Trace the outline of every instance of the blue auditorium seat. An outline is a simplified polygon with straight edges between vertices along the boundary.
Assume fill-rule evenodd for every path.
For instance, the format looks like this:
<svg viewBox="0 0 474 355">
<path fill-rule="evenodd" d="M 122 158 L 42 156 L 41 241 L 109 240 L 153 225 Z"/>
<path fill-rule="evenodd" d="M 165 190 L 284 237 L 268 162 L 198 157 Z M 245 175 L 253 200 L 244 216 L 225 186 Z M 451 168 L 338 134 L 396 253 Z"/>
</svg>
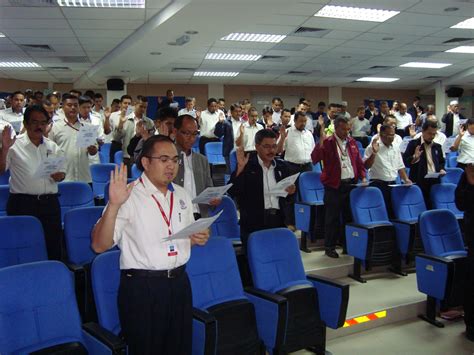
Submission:
<svg viewBox="0 0 474 355">
<path fill-rule="evenodd" d="M 141 176 L 142 172 L 142 171 L 139 170 L 136 164 L 133 164 L 131 168 L 131 178 L 135 180 L 136 179 L 137 179 Z"/>
<path fill-rule="evenodd" d="M 9 185 L 0 185 L 0 216 L 5 216 L 7 213 L 7 204 L 9 196 Z"/>
<path fill-rule="evenodd" d="M 9 184 L 10 174 L 9 170 L 7 170 L 2 174 L 0 174 L 0 185 L 7 185 Z"/>
<path fill-rule="evenodd" d="M 354 271 L 349 276 L 360 282 L 367 282 L 360 275 L 362 264 L 367 271 L 373 266 L 378 266 L 393 265 L 392 271 L 405 275 L 400 271 L 401 265 L 396 265 L 395 261 L 401 262 L 401 258 L 394 258 L 399 255 L 398 249 L 396 247 L 396 233 L 394 225 L 389 221 L 385 203 L 381 192 L 378 188 L 372 187 L 359 187 L 352 190 L 350 194 L 350 203 L 352 212 L 353 222 L 347 224 L 345 232 L 347 247 L 347 253 L 354 257 Z"/>
<path fill-rule="evenodd" d="M 306 252 L 311 252 L 307 247 L 308 235 L 311 240 L 314 234 L 324 237 L 324 187 L 321 182 L 320 177 L 321 173 L 313 171 L 311 172 L 303 172 L 300 176 L 298 182 L 298 189 L 299 193 L 294 208 L 296 227 L 297 229 L 302 231 L 300 249 Z"/>
<path fill-rule="evenodd" d="M 326 326 L 335 329 L 343 326 L 347 309 L 349 293 L 349 286 L 341 284 L 332 280 L 305 274 L 297 241 L 294 234 L 286 228 L 278 228 L 254 232 L 250 235 L 248 243 L 248 261 L 254 284 L 254 288 L 246 288 L 246 294 L 255 307 L 259 332 L 269 353 L 283 353 L 292 352 L 309 347 L 315 348 L 317 353 L 324 353 L 325 349 Z"/>
<path fill-rule="evenodd" d="M 233 200 L 228 196 L 223 196 L 221 204 L 213 208 L 209 208 L 209 217 L 215 216 L 217 214 L 221 211 L 224 211 L 220 216 L 211 226 L 211 237 L 217 236 L 224 237 L 229 239 L 235 244 L 241 244 L 240 233 L 240 227 L 237 213 L 237 209 Z"/>
<path fill-rule="evenodd" d="M 2 324 L 0 335 L 0 354 L 28 354 L 36 352 L 40 354 L 92 354 L 96 355 L 125 353 L 124 343 L 117 337 L 101 332 L 98 326 L 94 324 L 82 324 L 75 300 L 73 280 L 69 271 L 64 264 L 56 261 L 42 261 L 4 268 L 0 270 L 0 324 Z"/>
<path fill-rule="evenodd" d="M 232 150 L 229 156 L 230 164 L 230 169 L 231 169 L 230 173 L 232 174 L 237 168 L 237 163 L 238 165 L 237 159 L 237 155 L 236 150 Z"/>
<path fill-rule="evenodd" d="M 315 172 L 321 173 L 322 171 L 321 163 L 319 162 L 320 163 L 313 164 L 313 166 L 312 171 Z"/>
<path fill-rule="evenodd" d="M 193 326 L 193 354 L 206 354 L 213 345 L 217 348 L 211 353 L 222 354 L 264 354 L 264 346 L 258 334 L 255 310 L 253 305 L 244 293 L 234 250 L 231 243 L 227 238 L 216 237 L 210 239 L 204 247 L 193 247 L 190 260 L 187 265 L 187 269 L 192 289 L 194 313 L 201 315 L 202 320 L 195 319 Z"/>
<path fill-rule="evenodd" d="M 114 163 L 118 165 L 122 164 L 123 162 L 123 151 L 121 150 L 116 152 L 115 151 L 114 158 Z"/>
<path fill-rule="evenodd" d="M 442 323 L 436 320 L 437 307 L 439 302 L 452 306 L 461 305 L 464 289 L 467 254 L 464 245 L 459 225 L 453 212 L 446 209 L 424 211 L 420 216 L 419 222 L 420 226 L 420 232 L 423 242 L 425 253 L 416 255 L 416 274 L 418 290 L 427 295 L 426 314 L 420 315 L 420 318 L 438 327 L 444 327 Z"/>
<path fill-rule="evenodd" d="M 216 165 L 225 165 L 226 163 L 224 158 L 222 154 L 222 142 L 208 142 L 205 146 L 205 154 L 208 159 L 208 161 L 211 166 Z"/>
<path fill-rule="evenodd" d="M 90 185 L 84 182 L 74 182 L 62 182 L 58 184 L 59 201 L 61 209 L 61 219 L 64 223 L 64 216 L 66 212 L 74 208 L 94 206 L 94 199 L 93 192 Z"/>
<path fill-rule="evenodd" d="M 111 171 L 114 171 L 117 165 L 112 163 L 106 164 L 94 164 L 90 166 L 92 181 L 92 185 L 94 197 L 99 198 L 104 198 L 104 190 L 105 186 L 110 179 L 110 175 Z"/>
<path fill-rule="evenodd" d="M 457 185 L 464 171 L 460 168 L 452 167 L 454 168 L 446 168 L 445 170 L 447 174 L 441 177 L 441 182 L 444 183 L 451 183 Z"/>
<path fill-rule="evenodd" d="M 450 155 L 447 159 L 447 167 L 452 168 L 456 167 L 457 165 L 457 155 Z"/>
<path fill-rule="evenodd" d="M 42 226 L 40 222 L 37 218 L 30 216 L 2 216 L 0 219 L 0 268 L 20 264 L 46 260 L 48 259 L 47 251 Z"/>
<path fill-rule="evenodd" d="M 192 147 L 192 151 L 196 153 L 199 153 L 200 152 L 199 149 L 200 136 L 198 135 L 196 138 L 196 139 Z"/>
<path fill-rule="evenodd" d="M 430 192 L 430 196 L 433 208 L 438 209 L 447 209 L 451 211 L 455 214 L 456 218 L 460 220 L 464 218 L 464 213 L 457 208 L 455 202 L 455 192 L 457 185 L 450 183 L 444 183 L 433 185 Z"/>
<path fill-rule="evenodd" d="M 424 250 L 419 235 L 418 219 L 420 214 L 426 210 L 425 202 L 420 188 L 416 185 L 411 185 L 405 186 L 401 185 L 392 188 L 391 193 L 391 198 L 393 211 L 395 218 L 392 222 L 396 229 L 398 249 L 407 263 L 413 260 L 413 254 Z"/>
<path fill-rule="evenodd" d="M 100 146 L 99 155 L 100 163 L 104 164 L 106 163 L 110 163 L 110 155 L 111 143 L 106 143 Z"/>
</svg>

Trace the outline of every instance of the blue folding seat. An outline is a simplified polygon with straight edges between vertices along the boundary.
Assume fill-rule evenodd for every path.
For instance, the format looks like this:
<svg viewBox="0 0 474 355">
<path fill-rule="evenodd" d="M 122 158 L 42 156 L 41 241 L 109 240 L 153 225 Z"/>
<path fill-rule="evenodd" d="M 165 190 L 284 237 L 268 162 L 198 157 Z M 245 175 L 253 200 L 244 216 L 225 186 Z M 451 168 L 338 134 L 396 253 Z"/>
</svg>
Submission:
<svg viewBox="0 0 474 355">
<path fill-rule="evenodd" d="M 0 216 L 5 216 L 7 213 L 7 204 L 9 196 L 9 186 L 7 185 L 0 185 Z"/>
<path fill-rule="evenodd" d="M 452 168 L 456 167 L 457 165 L 457 160 L 458 156 L 456 155 L 449 155 L 451 156 L 447 157 L 447 167 Z"/>
<path fill-rule="evenodd" d="M 419 217 L 420 232 L 426 254 L 417 254 L 416 259 L 416 278 L 419 292 L 427 294 L 426 314 L 420 315 L 420 318 L 438 327 L 444 327 L 442 323 L 436 320 L 437 307 L 439 302 L 449 306 L 456 306 L 461 304 L 467 266 L 467 253 L 463 242 L 459 225 L 453 212 L 446 209 L 425 211 Z"/>
<path fill-rule="evenodd" d="M 319 162 L 320 163 L 313 164 L 313 166 L 312 171 L 315 172 L 321 173 L 322 171 L 321 163 Z"/>
<path fill-rule="evenodd" d="M 210 239 L 204 247 L 193 247 L 190 260 L 187 265 L 187 269 L 192 289 L 194 312 L 200 315 L 205 322 L 195 319 L 193 326 L 193 354 L 206 354 L 210 347 L 215 346 L 215 354 L 265 354 L 265 349 L 259 335 L 257 328 L 255 309 L 253 305 L 245 295 L 240 277 L 234 250 L 231 243 L 227 238 L 216 237 Z"/>
<path fill-rule="evenodd" d="M 59 201 L 61 209 L 61 219 L 64 223 L 64 216 L 66 212 L 74 208 L 94 206 L 94 199 L 93 192 L 90 185 L 84 182 L 74 182 L 62 182 L 58 184 Z"/>
<path fill-rule="evenodd" d="M 464 217 L 464 213 L 457 208 L 455 202 L 455 192 L 457 185 L 450 183 L 444 183 L 440 184 L 433 185 L 430 191 L 430 196 L 434 209 L 447 209 L 453 212 L 458 220 L 462 220 Z"/>
<path fill-rule="evenodd" d="M 192 151 L 198 153 L 200 152 L 199 149 L 200 136 L 198 135 L 196 138 L 196 139 L 192 147 Z"/>
<path fill-rule="evenodd" d="M 48 260 L 47 251 L 42 226 L 40 222 L 37 218 L 30 216 L 2 216 L 0 219 L 0 268 L 20 264 L 33 262 L 37 261 Z"/>
<path fill-rule="evenodd" d="M 95 199 L 96 198 L 104 198 L 104 190 L 105 186 L 110 179 L 110 175 L 111 171 L 114 171 L 117 165 L 112 163 L 106 164 L 94 164 L 90 166 L 92 181 L 92 186 Z"/>
<path fill-rule="evenodd" d="M 416 185 L 402 185 L 391 188 L 391 198 L 393 211 L 395 218 L 392 222 L 396 230 L 398 248 L 407 264 L 414 259 L 413 255 L 424 250 L 419 233 L 418 219 L 420 214 L 426 210 L 425 202 L 420 188 Z"/>
<path fill-rule="evenodd" d="M 441 182 L 444 183 L 451 183 L 457 185 L 464 171 L 460 168 L 452 167 L 454 168 L 446 168 L 445 170 L 447 174 L 441 177 Z"/>
<path fill-rule="evenodd" d="M 321 173 L 313 171 L 311 172 L 304 172 L 299 176 L 298 185 L 299 194 L 295 203 L 294 210 L 295 216 L 296 228 L 302 231 L 300 249 L 306 252 L 310 252 L 307 246 L 308 237 L 312 240 L 314 235 L 324 238 L 324 187 L 321 182 L 320 177 Z"/>
<path fill-rule="evenodd" d="M 248 243 L 248 261 L 254 284 L 254 288 L 245 288 L 246 294 L 255 307 L 258 331 L 265 344 L 267 351 L 274 354 L 292 352 L 310 347 L 318 353 L 324 353 L 326 341 L 326 326 L 335 329 L 343 326 L 347 309 L 349 293 L 349 286 L 335 281 L 316 276 L 306 275 L 304 269 L 297 241 L 295 235 L 285 227 L 254 232 L 250 235 Z"/>
<path fill-rule="evenodd" d="M 205 154 L 211 167 L 214 165 L 225 165 L 226 163 L 224 158 L 222 154 L 222 142 L 208 142 L 205 146 Z"/>
<path fill-rule="evenodd" d="M 136 164 L 133 164 L 131 168 L 131 178 L 133 179 L 137 179 L 141 176 L 142 172 L 142 171 L 139 170 Z"/>
<path fill-rule="evenodd" d="M 385 204 L 382 193 L 378 188 L 372 187 L 359 187 L 352 190 L 350 194 L 350 203 L 352 212 L 353 222 L 346 224 L 345 231 L 347 247 L 347 253 L 354 257 L 354 271 L 349 276 L 360 282 L 367 282 L 361 276 L 361 266 L 364 265 L 366 270 L 370 270 L 374 266 L 379 266 L 392 265 L 391 271 L 404 275 L 400 270 L 401 266 L 400 264 L 401 260 L 396 244 L 396 233 L 394 225 L 389 220 Z"/>
<path fill-rule="evenodd" d="M 116 152 L 115 151 L 114 158 L 114 163 L 118 165 L 122 164 L 123 162 L 123 151 L 121 150 Z"/>
<path fill-rule="evenodd" d="M 110 163 L 110 155 L 111 143 L 106 143 L 100 146 L 99 155 L 100 163 L 104 164 L 106 163 Z"/>
<path fill-rule="evenodd" d="M 230 173 L 233 173 L 237 168 L 238 163 L 237 160 L 237 154 L 236 150 L 232 150 L 229 157 L 230 163 L 230 169 L 231 169 Z"/>
<path fill-rule="evenodd" d="M 10 174 L 9 170 L 7 170 L 2 174 L 0 174 L 0 185 L 7 185 L 9 184 Z"/>
<path fill-rule="evenodd" d="M 69 271 L 63 263 L 56 261 L 43 261 L 7 267 L 0 270 L 0 323 L 2 327 L 0 334 L 0 354 L 92 354 L 96 355 L 107 354 L 125 354 L 126 350 L 124 344 L 119 338 L 103 332 L 97 325 L 91 324 L 82 325 L 75 298 L 73 280 Z"/>
<path fill-rule="evenodd" d="M 237 213 L 237 209 L 233 200 L 228 196 L 223 196 L 221 204 L 220 204 L 214 208 L 209 208 L 209 216 L 211 217 L 217 215 L 220 211 L 224 211 L 219 217 L 211 226 L 211 237 L 217 236 L 224 237 L 229 239 L 234 243 L 232 244 L 241 245 L 240 232 L 240 227 Z"/>
</svg>

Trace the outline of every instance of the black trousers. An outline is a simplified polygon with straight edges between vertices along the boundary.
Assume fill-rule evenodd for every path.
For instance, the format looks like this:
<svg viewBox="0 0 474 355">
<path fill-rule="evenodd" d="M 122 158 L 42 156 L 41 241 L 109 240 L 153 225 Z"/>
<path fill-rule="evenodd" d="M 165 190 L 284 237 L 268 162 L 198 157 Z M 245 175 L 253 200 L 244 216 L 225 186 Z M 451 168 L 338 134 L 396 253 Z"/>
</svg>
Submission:
<svg viewBox="0 0 474 355">
<path fill-rule="evenodd" d="M 468 266 L 466 284 L 464 298 L 464 318 L 466 326 L 471 328 L 474 332 L 474 219 L 472 215 L 465 212 L 465 216 L 464 220 L 465 226 L 465 237 L 467 244 L 468 249 L 468 253 L 467 268 Z"/>
<path fill-rule="evenodd" d="M 119 316 L 122 329 L 122 334 L 128 346 L 128 355 L 172 355 L 186 355 L 191 354 L 192 344 L 192 294 L 189 280 L 186 272 L 175 278 L 138 276 L 134 275 L 129 276 L 126 271 L 122 271 L 118 297 Z"/>
<path fill-rule="evenodd" d="M 345 224 L 352 220 L 352 216 L 350 206 L 350 193 L 353 187 L 350 185 L 354 182 L 351 180 L 342 181 L 338 189 L 325 186 L 324 191 L 325 191 L 324 198 L 325 222 L 325 249 L 329 251 L 335 249 L 337 241 L 340 239 L 345 247 L 345 239 L 344 232 Z"/>
<path fill-rule="evenodd" d="M 431 178 L 427 179 L 423 178 L 420 182 L 417 181 L 422 192 L 425 202 L 427 209 L 432 209 L 432 204 L 430 195 L 431 187 L 436 184 L 440 184 L 440 182 L 441 182 L 439 178 Z"/>
<path fill-rule="evenodd" d="M 121 151 L 122 149 L 122 143 L 116 141 L 112 141 L 111 144 L 109 155 L 109 159 L 110 163 L 115 163 L 115 161 L 114 156 L 117 151 Z"/>
<path fill-rule="evenodd" d="M 38 198 L 36 195 L 16 194 L 10 194 L 7 203 L 7 215 L 12 216 L 24 215 L 33 216 L 39 219 L 43 228 L 48 256 L 48 259 L 61 260 L 63 247 L 62 236 L 62 232 L 61 213 L 59 201 L 57 195 L 43 195 Z"/>
<path fill-rule="evenodd" d="M 393 211 L 391 203 L 391 189 L 388 185 L 397 183 L 395 182 L 397 181 L 391 181 L 389 182 L 381 180 L 370 180 L 372 181 L 371 186 L 376 187 L 380 189 L 382 193 L 386 207 L 389 218 L 393 217 Z"/>
<path fill-rule="evenodd" d="M 288 168 L 289 168 L 290 176 L 299 173 L 307 172 L 308 171 L 312 171 L 312 163 L 301 164 L 297 164 L 289 162 L 287 162 Z M 295 199 L 292 199 L 291 202 L 286 204 L 285 215 L 285 223 L 288 225 L 295 225 L 294 203 Z M 298 196 L 299 190 L 298 186 L 299 182 L 299 176 L 295 183 L 296 188 L 295 197 Z"/>
<path fill-rule="evenodd" d="M 202 155 L 205 155 L 205 144 L 209 142 L 219 142 L 221 141 L 217 138 L 210 138 L 203 136 L 201 136 L 199 142 L 199 150 Z"/>
</svg>

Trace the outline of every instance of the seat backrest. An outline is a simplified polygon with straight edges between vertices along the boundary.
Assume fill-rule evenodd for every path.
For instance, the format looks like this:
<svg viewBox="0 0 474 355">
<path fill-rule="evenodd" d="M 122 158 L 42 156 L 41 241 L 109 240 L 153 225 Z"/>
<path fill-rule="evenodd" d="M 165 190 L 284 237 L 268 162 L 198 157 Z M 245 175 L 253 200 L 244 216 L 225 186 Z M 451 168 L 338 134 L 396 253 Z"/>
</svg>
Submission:
<svg viewBox="0 0 474 355">
<path fill-rule="evenodd" d="M 444 183 L 442 184 L 437 184 L 432 186 L 430 192 L 430 197 L 434 208 L 439 209 L 448 209 L 457 215 L 463 213 L 456 207 L 455 200 L 455 195 L 456 185 L 449 183 Z"/>
<path fill-rule="evenodd" d="M 312 171 L 315 172 L 321 173 L 322 171 L 321 163 L 319 162 L 320 163 L 313 164 L 313 166 Z"/>
<path fill-rule="evenodd" d="M 457 163 L 457 156 L 455 155 L 451 155 L 453 156 L 449 156 L 448 161 L 448 167 L 452 168 L 456 167 Z"/>
<path fill-rule="evenodd" d="M 133 179 L 137 179 L 142 175 L 142 171 L 139 170 L 136 164 L 133 164 L 131 168 L 131 178 Z"/>
<path fill-rule="evenodd" d="M 105 163 L 110 163 L 110 157 L 111 143 L 106 143 L 100 146 L 99 156 L 100 162 L 100 163 L 104 164 Z"/>
<path fill-rule="evenodd" d="M 94 164 L 90 166 L 92 180 L 93 192 L 95 197 L 99 196 L 101 198 L 104 194 L 104 189 L 106 184 L 110 179 L 110 172 L 116 169 L 116 164 L 109 163 L 107 164 Z"/>
<path fill-rule="evenodd" d="M 384 222 L 388 221 L 388 216 L 382 193 L 378 188 L 372 187 L 359 187 L 352 190 L 350 194 L 350 203 L 354 222 L 360 224 L 364 224 L 376 222 Z"/>
<path fill-rule="evenodd" d="M 195 152 L 199 153 L 199 146 L 200 138 L 199 134 L 196 138 L 192 148 L 192 151 Z"/>
<path fill-rule="evenodd" d="M 43 261 L 19 265 L 0 269 L 0 354 L 29 353 L 28 348 L 34 350 L 67 342 L 82 342 L 81 322 L 76 301 L 73 280 L 70 272 L 63 263 L 56 261 Z"/>
<path fill-rule="evenodd" d="M 210 165 L 211 164 L 220 164 L 225 163 L 224 159 L 222 155 L 222 142 L 209 142 L 205 144 L 205 154 L 208 159 Z"/>
<path fill-rule="evenodd" d="M 117 300 L 120 281 L 120 267 L 119 263 L 120 257 L 120 251 L 110 251 L 99 255 L 93 260 L 91 270 L 91 279 L 95 303 L 98 317 L 98 321 L 101 326 L 117 335 L 118 335 L 121 329 L 118 311 Z"/>
<path fill-rule="evenodd" d="M 7 185 L 9 184 L 10 174 L 9 170 L 7 170 L 2 174 L 0 174 L 0 185 Z"/>
<path fill-rule="evenodd" d="M 324 187 L 320 179 L 321 173 L 312 171 L 310 172 L 304 172 L 300 175 L 298 185 L 299 183 L 299 191 L 301 198 L 301 202 L 323 202 L 324 194 Z"/>
<path fill-rule="evenodd" d="M 445 253 L 464 250 L 464 245 L 459 225 L 457 221 L 456 217 L 452 211 L 445 209 L 438 209 L 423 212 L 419 217 L 420 232 L 422 239 L 425 252 L 429 255 L 439 256 Z"/>
<path fill-rule="evenodd" d="M 230 173 L 233 173 L 237 168 L 237 155 L 236 150 L 232 150 L 229 157 L 230 163 Z"/>
<path fill-rule="evenodd" d="M 206 309 L 214 305 L 229 301 L 245 298 L 236 258 L 234 250 L 231 241 L 225 238 L 217 237 L 209 239 L 206 245 L 192 248 L 191 256 L 186 268 L 191 283 L 193 299 L 193 306 L 202 309 Z"/>
<path fill-rule="evenodd" d="M 91 234 L 94 227 L 99 218 L 101 217 L 104 207 L 94 207 L 88 207 L 73 209 L 67 212 L 64 219 L 64 231 L 68 261 L 74 264 L 81 265 L 90 263 L 97 254 L 91 249 Z"/>
<path fill-rule="evenodd" d="M 48 259 L 44 235 L 43 228 L 40 222 L 37 218 L 30 216 L 1 216 L 0 221 L 0 268 L 20 264 L 46 260 Z"/>
<path fill-rule="evenodd" d="M 464 171 L 460 168 L 452 167 L 454 168 L 447 168 L 445 169 L 447 174 L 442 177 L 441 179 L 442 183 L 452 183 L 456 185 L 458 184 L 461 177 Z"/>
<path fill-rule="evenodd" d="M 229 238 L 240 238 L 240 227 L 238 219 L 237 210 L 234 201 L 228 196 L 223 196 L 221 204 L 215 207 L 209 209 L 209 216 L 211 217 L 217 215 L 220 211 L 224 211 L 219 217 L 211 226 L 211 236 L 219 236 Z"/>
<path fill-rule="evenodd" d="M 255 232 L 250 235 L 248 242 L 248 257 L 249 265 L 255 287 L 261 289 L 271 292 L 275 292 L 286 287 L 291 284 L 296 283 L 302 283 L 306 281 L 306 277 L 296 237 L 288 228 L 274 228 Z"/>
<path fill-rule="evenodd" d="M 426 205 L 420 188 L 416 185 L 412 185 L 410 186 L 400 186 L 392 187 L 391 192 L 391 196 L 393 211 L 396 219 L 405 221 L 409 221 L 418 220 L 419 215 L 426 210 Z"/>
<path fill-rule="evenodd" d="M 114 163 L 118 165 L 120 165 L 123 161 L 123 151 L 121 150 L 116 152 L 115 151 L 114 158 Z"/>
<path fill-rule="evenodd" d="M 0 216 L 4 216 L 8 213 L 6 211 L 7 207 L 7 203 L 9 196 L 9 185 L 0 185 Z"/>
<path fill-rule="evenodd" d="M 85 182 L 74 182 L 62 182 L 58 184 L 59 201 L 61 209 L 61 217 L 64 222 L 64 214 L 71 209 L 76 208 L 83 207 L 94 206 L 94 199 L 93 192 L 89 184 Z"/>
</svg>

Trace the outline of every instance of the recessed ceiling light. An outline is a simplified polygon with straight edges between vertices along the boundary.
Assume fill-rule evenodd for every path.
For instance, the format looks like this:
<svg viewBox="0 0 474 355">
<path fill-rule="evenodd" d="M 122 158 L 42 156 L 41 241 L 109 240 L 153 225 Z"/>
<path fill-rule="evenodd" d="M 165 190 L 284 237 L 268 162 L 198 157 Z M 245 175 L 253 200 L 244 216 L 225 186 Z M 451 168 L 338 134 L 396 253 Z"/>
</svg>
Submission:
<svg viewBox="0 0 474 355">
<path fill-rule="evenodd" d="M 363 77 L 358 79 L 355 81 L 362 82 L 393 82 L 399 80 L 399 78 L 393 78 L 375 77 Z"/>
<path fill-rule="evenodd" d="M 223 60 L 244 61 L 255 61 L 261 58 L 262 57 L 261 55 L 251 54 L 240 54 L 220 53 L 208 53 L 205 58 L 205 59 L 214 60 Z"/>
<path fill-rule="evenodd" d="M 5 34 L 4 34 L 0 32 L 0 38 L 2 38 L 6 37 Z"/>
<path fill-rule="evenodd" d="M 351 58 L 351 56 L 347 55 L 343 56 L 340 57 L 343 59 L 347 59 Z"/>
<path fill-rule="evenodd" d="M 419 68 L 438 69 L 446 67 L 451 65 L 453 64 L 445 63 L 439 63 L 421 62 L 410 62 L 400 65 L 400 67 Z"/>
<path fill-rule="evenodd" d="M 163 53 L 159 52 L 150 52 L 150 55 L 160 55 Z"/>
<path fill-rule="evenodd" d="M 130 70 L 123 70 L 120 72 L 125 73 L 130 73 Z"/>
<path fill-rule="evenodd" d="M 57 0 L 58 5 L 62 7 L 74 7 L 97 8 L 145 8 L 145 0 Z"/>
<path fill-rule="evenodd" d="M 234 77 L 238 75 L 240 73 L 238 72 L 212 72 L 198 71 L 194 73 L 194 76 L 198 76 L 203 77 L 207 76 L 208 77 Z"/>
<path fill-rule="evenodd" d="M 395 39 L 392 37 L 383 37 L 382 40 L 386 41 L 390 41 Z"/>
<path fill-rule="evenodd" d="M 460 9 L 457 7 L 447 7 L 449 8 L 445 8 L 444 11 L 447 12 L 452 12 L 457 11 Z"/>
<path fill-rule="evenodd" d="M 383 22 L 400 13 L 399 11 L 385 10 L 352 7 L 342 6 L 326 5 L 313 16 L 322 17 L 355 20 L 366 21 L 379 22 Z"/>
<path fill-rule="evenodd" d="M 474 17 L 473 17 L 469 19 L 468 19 L 450 27 L 450 28 L 465 29 L 474 29 Z"/>
<path fill-rule="evenodd" d="M 185 32 L 186 34 L 193 35 L 197 34 L 200 32 L 193 30 L 189 30 Z"/>
<path fill-rule="evenodd" d="M 5 68 L 38 68 L 41 66 L 40 65 L 34 62 L 0 62 L 0 67 Z"/>
<path fill-rule="evenodd" d="M 474 46 L 458 46 L 460 47 L 453 48 L 445 51 L 445 52 L 452 53 L 465 53 L 470 54 L 474 53 Z"/>
<path fill-rule="evenodd" d="M 221 38 L 221 40 L 238 41 L 255 42 L 259 42 L 278 43 L 284 39 L 287 35 L 264 34 L 248 33 L 233 33 Z"/>
</svg>

